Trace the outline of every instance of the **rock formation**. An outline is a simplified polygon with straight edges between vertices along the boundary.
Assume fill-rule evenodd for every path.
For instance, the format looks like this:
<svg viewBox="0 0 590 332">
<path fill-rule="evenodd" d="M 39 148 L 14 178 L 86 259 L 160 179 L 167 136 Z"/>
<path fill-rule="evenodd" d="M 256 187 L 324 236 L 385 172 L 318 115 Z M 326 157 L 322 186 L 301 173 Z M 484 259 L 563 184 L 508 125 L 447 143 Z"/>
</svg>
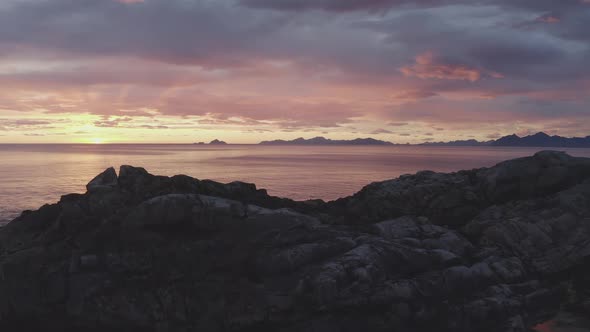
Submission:
<svg viewBox="0 0 590 332">
<path fill-rule="evenodd" d="M 142 168 L 122 166 L 118 175 L 110 168 L 89 183 L 87 193 L 63 196 L 59 202 L 22 215 L 0 230 L 0 327 L 4 330 L 125 331 L 524 331 L 553 317 L 562 309 L 590 314 L 590 159 L 575 158 L 560 152 L 541 152 L 534 156 L 505 162 L 494 167 L 447 174 L 423 172 L 369 185 L 355 195 L 332 202 L 299 202 L 272 197 L 252 184 L 238 182 L 224 184 L 182 176 L 166 177 L 152 175 Z"/>
</svg>

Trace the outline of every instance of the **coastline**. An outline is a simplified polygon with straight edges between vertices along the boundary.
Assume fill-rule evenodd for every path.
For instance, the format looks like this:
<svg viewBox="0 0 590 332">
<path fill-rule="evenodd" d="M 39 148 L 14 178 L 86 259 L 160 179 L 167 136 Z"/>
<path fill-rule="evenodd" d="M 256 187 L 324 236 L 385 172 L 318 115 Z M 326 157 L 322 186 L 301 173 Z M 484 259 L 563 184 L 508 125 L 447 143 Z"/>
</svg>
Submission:
<svg viewBox="0 0 590 332">
<path fill-rule="evenodd" d="M 27 212 L 0 230 L 0 259 L 6 287 L 0 286 L 0 326 L 43 326 L 110 330 L 155 327 L 165 332 L 197 325 L 205 329 L 245 330 L 286 328 L 300 332 L 313 327 L 340 330 L 346 326 L 377 331 L 395 329 L 421 331 L 523 331 L 553 318 L 564 305 L 584 311 L 590 300 L 587 296 L 587 266 L 590 250 L 581 239 L 589 238 L 590 158 L 574 158 L 563 153 L 544 151 L 529 157 L 507 161 L 492 167 L 448 173 L 422 172 L 368 185 L 354 195 L 333 201 L 297 201 L 271 196 L 251 183 L 236 182 L 225 184 L 182 176 L 167 177 L 151 175 L 141 168 L 122 166 L 118 173 L 111 167 L 87 184 L 87 193 L 62 196 L 61 202 Z M 24 290 L 41 284 L 45 289 L 31 293 Z M 7 298 L 21 300 L 8 306 Z M 212 306 L 210 311 L 198 311 L 205 306 Z"/>
</svg>

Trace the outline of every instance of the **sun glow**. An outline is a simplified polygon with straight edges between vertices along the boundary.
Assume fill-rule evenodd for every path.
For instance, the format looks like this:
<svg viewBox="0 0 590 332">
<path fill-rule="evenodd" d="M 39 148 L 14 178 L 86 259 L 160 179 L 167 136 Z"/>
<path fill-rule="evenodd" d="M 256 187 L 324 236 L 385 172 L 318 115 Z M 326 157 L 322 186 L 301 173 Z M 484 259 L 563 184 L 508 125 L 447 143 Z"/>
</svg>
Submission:
<svg viewBox="0 0 590 332">
<path fill-rule="evenodd" d="M 104 142 L 105 141 L 101 138 L 92 138 L 91 141 L 92 144 L 103 144 Z"/>
</svg>

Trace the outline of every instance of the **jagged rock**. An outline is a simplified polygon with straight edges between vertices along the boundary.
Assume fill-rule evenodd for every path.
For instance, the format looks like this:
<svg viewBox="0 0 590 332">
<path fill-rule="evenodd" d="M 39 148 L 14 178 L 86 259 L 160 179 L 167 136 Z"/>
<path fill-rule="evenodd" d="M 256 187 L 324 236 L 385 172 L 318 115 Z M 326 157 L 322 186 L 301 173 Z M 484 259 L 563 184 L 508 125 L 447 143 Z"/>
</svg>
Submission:
<svg viewBox="0 0 590 332">
<path fill-rule="evenodd" d="M 151 175 L 144 169 L 124 165 L 113 182 L 114 169 L 107 170 L 90 183 L 87 194 L 63 196 L 60 202 L 24 214 L 0 230 L 0 327 L 4 330 L 125 331 L 311 331 L 522 331 L 552 318 L 563 308 L 586 313 L 590 302 L 588 263 L 590 256 L 590 161 L 555 152 L 541 152 L 532 157 L 505 162 L 491 168 L 444 174 L 425 172 L 373 184 L 353 196 L 333 202 L 298 202 L 272 197 L 252 184 L 238 182 L 225 184 L 178 175 L 171 178 Z"/>
<path fill-rule="evenodd" d="M 492 168 L 482 170 L 477 174 L 481 180 L 483 189 L 488 199 L 494 203 L 540 196 L 559 191 L 567 188 L 590 176 L 590 161 L 583 158 L 574 158 L 562 152 L 542 151 L 531 157 L 517 159 L 504 162 Z"/>
<path fill-rule="evenodd" d="M 562 152 L 542 151 L 533 156 L 503 162 L 493 167 L 447 174 L 426 171 L 392 180 L 370 184 L 355 195 L 332 202 L 327 207 L 332 215 L 340 215 L 338 222 L 347 224 L 372 223 L 388 219 L 396 218 L 406 215 L 429 217 L 434 223 L 456 227 L 464 225 L 486 207 L 511 201 L 546 196 L 571 187 L 590 177 L 590 159 L 572 157 Z"/>
<path fill-rule="evenodd" d="M 115 169 L 111 167 L 107 169 L 102 173 L 97 176 L 92 180 L 88 183 L 86 187 L 89 192 L 104 190 L 110 190 L 118 185 L 118 180 L 117 175 Z"/>
</svg>

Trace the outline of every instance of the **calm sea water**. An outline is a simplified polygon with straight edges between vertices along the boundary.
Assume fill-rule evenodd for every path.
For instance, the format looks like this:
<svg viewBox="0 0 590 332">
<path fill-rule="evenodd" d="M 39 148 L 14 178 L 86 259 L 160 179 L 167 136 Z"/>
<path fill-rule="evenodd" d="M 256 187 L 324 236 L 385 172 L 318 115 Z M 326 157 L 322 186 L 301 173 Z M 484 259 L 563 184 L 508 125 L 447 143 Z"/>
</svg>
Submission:
<svg viewBox="0 0 590 332">
<path fill-rule="evenodd" d="M 153 174 L 164 175 L 184 174 L 201 179 L 210 179 L 223 182 L 238 180 L 256 183 L 258 187 L 268 189 L 270 194 L 301 200 L 316 198 L 330 200 L 352 194 L 371 182 L 389 179 L 421 170 L 452 171 L 493 165 L 504 160 L 533 154 L 541 149 L 532 148 L 450 147 L 314 146 L 308 147 L 239 145 L 217 146 L 175 145 L 0 145 L 0 222 L 5 222 L 17 216 L 24 209 L 36 209 L 46 203 L 56 202 L 64 194 L 85 192 L 86 183 L 107 167 L 125 164 L 144 167 Z M 561 149 L 573 155 L 590 157 L 590 149 Z"/>
</svg>

